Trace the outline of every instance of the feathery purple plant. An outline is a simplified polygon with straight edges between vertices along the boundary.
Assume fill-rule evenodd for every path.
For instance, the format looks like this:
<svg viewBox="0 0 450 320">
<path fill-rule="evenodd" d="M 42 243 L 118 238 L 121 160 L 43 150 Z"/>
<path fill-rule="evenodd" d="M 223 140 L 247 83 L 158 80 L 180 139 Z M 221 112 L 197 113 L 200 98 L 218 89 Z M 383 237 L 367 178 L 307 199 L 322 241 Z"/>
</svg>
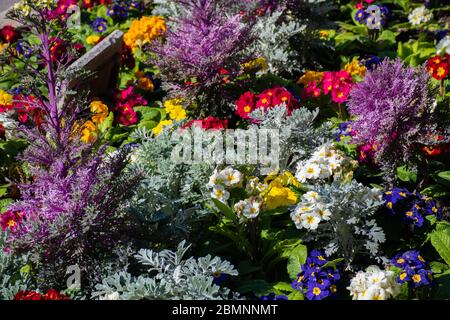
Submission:
<svg viewBox="0 0 450 320">
<path fill-rule="evenodd" d="M 250 24 L 244 22 L 241 14 L 227 16 L 226 7 L 221 6 L 219 0 L 174 0 L 180 5 L 186 8 L 188 12 L 188 16 L 177 18 L 174 22 L 174 29 L 168 30 L 166 41 L 155 45 L 150 49 L 158 55 L 153 61 L 159 68 L 167 89 L 174 95 L 182 95 L 192 97 L 198 94 L 207 94 L 220 89 L 224 76 L 232 78 L 238 75 L 241 71 L 241 64 L 251 58 L 244 52 L 252 38 Z"/>
<path fill-rule="evenodd" d="M 411 164 L 415 144 L 421 136 L 432 130 L 429 124 L 434 123 L 431 119 L 433 107 L 435 103 L 436 92 L 431 86 L 429 73 L 422 67 L 416 68 L 405 66 L 399 58 L 393 61 L 386 59 L 372 71 L 369 71 L 362 82 L 355 85 L 351 91 L 348 106 L 349 113 L 357 118 L 353 126 L 355 132 L 354 141 L 358 143 L 377 143 L 375 158 L 378 163 L 394 167 L 397 163 Z"/>
<path fill-rule="evenodd" d="M 10 233 L 8 244 L 14 252 L 31 252 L 34 260 L 46 274 L 41 274 L 39 278 L 44 279 L 44 286 L 62 283 L 67 266 L 78 265 L 87 278 L 96 277 L 96 261 L 103 255 L 108 255 L 111 249 L 120 245 L 128 221 L 122 204 L 132 188 L 139 180 L 139 175 L 133 172 L 126 172 L 127 158 L 127 149 L 120 150 L 114 155 L 105 155 L 106 145 L 84 144 L 80 138 L 80 126 L 87 103 L 82 95 L 70 96 L 62 90 L 66 66 L 54 61 L 51 56 L 51 26 L 45 22 L 48 12 L 29 1 L 31 5 L 36 11 L 36 16 L 23 16 L 18 12 L 12 12 L 10 17 L 35 30 L 40 42 L 35 49 L 43 68 L 42 72 L 27 65 L 28 71 L 41 81 L 30 85 L 29 89 L 36 97 L 39 106 L 45 115 L 45 123 L 39 128 L 19 127 L 19 132 L 29 145 L 19 159 L 28 164 L 32 182 L 20 184 L 21 199 L 8 207 L 10 211 L 23 213 L 24 217 L 19 226 Z M 46 91 L 40 91 L 38 84 L 45 83 Z"/>
</svg>

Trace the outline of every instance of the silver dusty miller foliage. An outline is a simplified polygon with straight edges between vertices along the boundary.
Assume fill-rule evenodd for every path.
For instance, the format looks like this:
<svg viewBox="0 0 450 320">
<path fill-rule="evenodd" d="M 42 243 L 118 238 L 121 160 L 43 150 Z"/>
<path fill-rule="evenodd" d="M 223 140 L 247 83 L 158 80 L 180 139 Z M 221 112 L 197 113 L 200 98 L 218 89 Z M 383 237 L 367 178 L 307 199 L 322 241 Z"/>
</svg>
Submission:
<svg viewBox="0 0 450 320">
<path fill-rule="evenodd" d="M 106 278 L 96 286 L 96 290 L 93 294 L 92 298 L 126 300 L 151 299 L 216 300 L 238 298 L 236 294 L 232 293 L 226 288 L 222 288 L 213 283 L 214 279 L 213 274 L 226 274 L 234 276 L 238 275 L 237 270 L 228 261 L 224 261 L 217 257 L 206 256 L 196 259 L 192 257 L 184 259 L 189 247 L 183 240 L 175 251 L 165 250 L 158 252 L 142 248 L 135 256 L 139 263 L 147 268 L 147 272 L 136 277 L 125 271 L 121 271 Z"/>
<path fill-rule="evenodd" d="M 314 121 L 319 113 L 318 109 L 311 111 L 304 107 L 295 110 L 289 116 L 285 104 L 280 105 L 265 111 L 261 108 L 256 110 L 251 113 L 251 118 L 256 120 L 257 124 L 251 125 L 255 128 L 266 129 L 275 129 L 279 130 L 280 139 L 280 152 L 279 156 L 280 162 L 280 170 L 290 169 L 294 163 L 307 157 L 311 154 L 314 149 L 331 139 L 331 123 L 326 122 L 318 128 L 314 128 Z"/>
<path fill-rule="evenodd" d="M 285 71 L 290 72 L 295 71 L 300 69 L 297 52 L 291 49 L 289 39 L 293 36 L 305 30 L 306 26 L 294 19 L 289 21 L 284 21 L 280 23 L 280 18 L 284 15 L 283 11 L 276 11 L 267 16 L 259 17 L 254 26 L 254 33 L 257 37 L 255 41 L 249 48 L 250 52 L 255 52 L 265 58 L 268 66 L 268 71 L 274 74 L 278 74 Z"/>
</svg>

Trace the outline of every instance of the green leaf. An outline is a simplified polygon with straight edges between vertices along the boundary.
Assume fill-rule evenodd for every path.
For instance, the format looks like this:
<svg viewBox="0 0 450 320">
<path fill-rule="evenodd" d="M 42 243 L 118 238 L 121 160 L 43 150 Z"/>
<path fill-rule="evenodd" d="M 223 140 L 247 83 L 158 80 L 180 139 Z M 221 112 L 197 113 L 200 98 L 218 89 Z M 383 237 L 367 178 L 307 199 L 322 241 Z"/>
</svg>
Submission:
<svg viewBox="0 0 450 320">
<path fill-rule="evenodd" d="M 0 213 L 2 213 L 6 210 L 9 205 L 10 204 L 14 201 L 13 200 L 9 198 L 5 199 L 0 199 Z"/>
<path fill-rule="evenodd" d="M 439 177 L 448 181 L 450 181 L 450 171 L 441 171 L 443 172 L 439 172 L 438 175 Z"/>
<path fill-rule="evenodd" d="M 287 269 L 289 276 L 291 280 L 295 280 L 296 279 L 298 274 L 301 270 L 301 265 L 302 265 L 306 262 L 307 254 L 307 248 L 305 245 L 299 244 L 292 250 L 288 258 Z"/>
<path fill-rule="evenodd" d="M 272 286 L 266 281 L 262 279 L 253 279 L 255 280 L 250 280 L 244 281 L 240 287 L 238 287 L 238 291 L 242 293 L 253 293 L 257 296 L 260 296 L 265 295 L 271 292 Z"/>
<path fill-rule="evenodd" d="M 431 233 L 430 238 L 433 246 L 446 263 L 450 265 L 450 228 L 448 228 L 444 230 L 437 230 Z"/>
<path fill-rule="evenodd" d="M 333 260 L 326 263 L 322 266 L 322 268 L 326 268 L 331 267 L 336 270 L 337 266 L 337 264 L 343 261 L 345 259 L 341 258 L 339 258 L 334 260 Z"/>
<path fill-rule="evenodd" d="M 292 288 L 292 284 L 287 282 L 277 282 L 273 287 L 274 290 L 281 292 L 292 292 L 296 290 Z"/>
<path fill-rule="evenodd" d="M 232 209 L 227 205 L 223 203 L 217 199 L 213 198 L 211 198 L 214 204 L 220 212 L 224 214 L 225 216 L 226 217 L 232 221 L 236 220 L 236 216 Z"/>
<path fill-rule="evenodd" d="M 415 183 L 417 179 L 417 174 L 410 171 L 404 166 L 402 166 L 397 168 L 397 175 L 400 180 L 406 182 Z"/>
<path fill-rule="evenodd" d="M 295 291 L 288 295 L 288 299 L 291 300 L 304 300 L 304 298 L 303 294 L 299 291 L 295 290 L 297 291 Z"/>
<path fill-rule="evenodd" d="M 102 123 L 98 125 L 98 127 L 101 133 L 105 133 L 108 130 L 113 126 L 114 115 L 113 112 L 110 112 L 107 117 Z"/>
<path fill-rule="evenodd" d="M 389 30 L 384 30 L 380 35 L 377 40 L 378 41 L 385 41 L 391 44 L 395 44 L 396 42 L 396 37 L 395 33 Z"/>
<path fill-rule="evenodd" d="M 433 273 L 434 274 L 439 274 L 450 269 L 450 267 L 447 265 L 443 263 L 435 261 L 431 262 L 430 261 L 430 266 Z"/>
<path fill-rule="evenodd" d="M 0 197 L 1 197 L 7 194 L 8 193 L 8 189 L 5 187 L 0 187 Z"/>
</svg>

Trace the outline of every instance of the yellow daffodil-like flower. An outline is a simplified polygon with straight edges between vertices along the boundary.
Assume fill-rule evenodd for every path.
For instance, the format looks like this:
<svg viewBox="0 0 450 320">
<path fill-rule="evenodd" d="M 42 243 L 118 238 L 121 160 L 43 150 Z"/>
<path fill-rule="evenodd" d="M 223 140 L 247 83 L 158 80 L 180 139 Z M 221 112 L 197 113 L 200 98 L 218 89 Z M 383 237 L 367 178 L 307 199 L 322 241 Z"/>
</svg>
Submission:
<svg viewBox="0 0 450 320">
<path fill-rule="evenodd" d="M 81 140 L 85 143 L 94 143 L 97 138 L 97 129 L 95 125 L 92 121 L 86 121 L 83 125 L 81 131 L 82 135 Z"/>
<path fill-rule="evenodd" d="M 91 45 L 95 45 L 100 39 L 100 36 L 96 35 L 91 35 L 86 38 L 86 40 L 87 44 Z"/>
<path fill-rule="evenodd" d="M 172 120 L 161 120 L 158 125 L 152 129 L 152 131 L 154 135 L 158 135 L 162 132 L 164 127 L 172 124 Z"/>
<path fill-rule="evenodd" d="M 142 77 L 138 79 L 138 88 L 143 90 L 153 92 L 154 88 L 154 85 L 150 78 L 144 77 Z"/>
<path fill-rule="evenodd" d="M 355 58 L 344 66 L 344 70 L 345 70 L 351 74 L 353 76 L 355 76 L 364 77 L 366 72 L 366 68 L 364 65 L 360 65 L 357 59 Z"/>
<path fill-rule="evenodd" d="M 153 16 L 149 17 L 142 17 L 141 19 L 133 21 L 128 31 L 124 36 L 124 40 L 125 44 L 132 48 L 134 52 L 134 50 L 138 47 L 150 42 L 160 36 L 166 32 L 166 24 L 164 18 L 159 16 Z"/>
<path fill-rule="evenodd" d="M 90 105 L 90 110 L 93 114 L 92 119 L 93 123 L 97 124 L 101 124 L 107 117 L 109 113 L 108 108 L 105 104 L 100 101 L 92 101 Z"/>
<path fill-rule="evenodd" d="M 247 72 L 263 71 L 268 69 L 268 65 L 266 59 L 262 57 L 257 57 L 259 58 L 254 59 L 243 64 L 244 70 Z"/>
<path fill-rule="evenodd" d="M 306 71 L 305 74 L 296 82 L 299 84 L 307 85 L 308 83 L 316 81 L 317 83 L 321 82 L 321 81 L 323 77 L 323 72 L 311 71 Z"/>
<path fill-rule="evenodd" d="M 11 105 L 13 101 L 13 96 L 8 93 L 0 89 L 0 105 L 6 106 Z"/>
<path fill-rule="evenodd" d="M 183 99 L 175 98 L 177 99 L 166 100 L 164 103 L 165 110 L 169 116 L 172 120 L 178 121 L 182 120 L 186 118 L 186 112 L 182 105 L 183 101 Z"/>
</svg>

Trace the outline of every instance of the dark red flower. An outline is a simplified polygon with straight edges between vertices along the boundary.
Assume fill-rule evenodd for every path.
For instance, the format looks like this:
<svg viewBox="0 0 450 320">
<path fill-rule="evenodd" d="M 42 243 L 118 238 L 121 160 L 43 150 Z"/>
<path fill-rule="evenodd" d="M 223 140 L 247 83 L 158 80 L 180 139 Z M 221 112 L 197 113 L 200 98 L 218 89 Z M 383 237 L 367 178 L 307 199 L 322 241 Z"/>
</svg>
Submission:
<svg viewBox="0 0 450 320">
<path fill-rule="evenodd" d="M 6 131 L 2 123 L 0 123 L 0 139 L 6 140 Z"/>
<path fill-rule="evenodd" d="M 20 33 L 17 29 L 10 25 L 7 25 L 0 29 L 0 40 L 2 40 L 2 42 L 11 43 L 16 41 L 20 38 L 21 34 Z"/>
<path fill-rule="evenodd" d="M 241 95 L 235 104 L 236 104 L 236 114 L 240 116 L 240 117 L 244 119 L 248 119 L 249 118 L 249 114 L 254 110 L 255 106 L 255 100 L 256 100 L 254 95 L 252 92 L 248 91 Z"/>
<path fill-rule="evenodd" d="M 45 300 L 43 296 L 39 293 L 34 291 L 33 291 L 24 290 L 20 291 L 15 295 L 14 300 Z"/>
</svg>

